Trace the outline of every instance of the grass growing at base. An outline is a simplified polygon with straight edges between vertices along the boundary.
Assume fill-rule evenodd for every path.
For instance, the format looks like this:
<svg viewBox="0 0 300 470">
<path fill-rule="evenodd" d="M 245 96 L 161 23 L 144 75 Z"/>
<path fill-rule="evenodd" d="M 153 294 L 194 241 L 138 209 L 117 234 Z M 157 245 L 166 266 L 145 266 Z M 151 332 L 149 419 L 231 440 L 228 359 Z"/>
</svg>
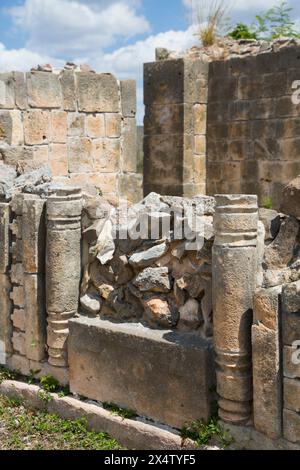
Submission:
<svg viewBox="0 0 300 470">
<path fill-rule="evenodd" d="M 0 396 L 0 450 L 116 450 L 122 448 L 116 440 L 112 439 L 105 433 L 100 433 L 88 431 L 87 426 L 87 421 L 83 419 L 72 421 L 64 420 L 54 415 L 50 415 L 40 411 L 31 411 L 25 408 L 20 402 Z"/>
<path fill-rule="evenodd" d="M 221 426 L 216 418 L 213 418 L 207 423 L 201 420 L 198 420 L 184 426 L 181 430 L 181 436 L 185 439 L 189 438 L 196 442 L 200 446 L 212 444 L 216 444 L 222 448 L 227 448 L 233 441 L 233 439 L 227 431 L 222 430 Z"/>
<path fill-rule="evenodd" d="M 112 403 L 111 403 L 106 402 L 102 403 L 103 408 L 109 411 L 113 414 L 117 415 L 124 419 L 133 419 L 137 417 L 137 415 L 135 411 L 127 409 L 122 408 Z"/>
</svg>

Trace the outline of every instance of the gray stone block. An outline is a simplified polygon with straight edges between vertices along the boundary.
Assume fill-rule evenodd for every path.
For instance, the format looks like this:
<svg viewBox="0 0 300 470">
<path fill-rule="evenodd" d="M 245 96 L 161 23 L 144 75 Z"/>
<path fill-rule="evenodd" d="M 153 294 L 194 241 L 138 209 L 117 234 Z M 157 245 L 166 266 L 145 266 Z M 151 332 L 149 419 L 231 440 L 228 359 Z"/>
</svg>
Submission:
<svg viewBox="0 0 300 470">
<path fill-rule="evenodd" d="M 11 73 L 1 73 L 0 76 L 0 109 L 2 108 L 9 109 L 13 109 L 15 104 L 14 87 L 14 83 L 13 74 Z"/>
<path fill-rule="evenodd" d="M 118 112 L 120 106 L 118 85 L 117 81 L 113 75 L 109 74 L 79 73 L 77 75 L 77 80 L 78 103 L 79 111 L 86 112 Z"/>
<path fill-rule="evenodd" d="M 63 103 L 63 107 L 65 111 L 76 111 L 76 94 L 75 75 L 73 71 L 67 70 L 63 70 L 65 71 L 62 71 L 59 78 L 60 80 L 62 91 Z"/>
<path fill-rule="evenodd" d="M 115 324 L 97 319 L 81 318 L 70 322 L 69 350 L 70 382 L 71 391 L 95 400 L 114 403 L 122 407 L 133 409 L 139 414 L 179 428 L 185 423 L 200 419 L 206 420 L 210 417 L 211 387 L 214 382 L 214 371 L 212 359 L 212 351 L 210 343 L 196 335 L 148 329 L 136 324 Z"/>
<path fill-rule="evenodd" d="M 121 94 L 122 113 L 124 117 L 135 117 L 137 108 L 136 88 L 136 84 L 135 80 L 124 80 L 120 82 Z"/>
<path fill-rule="evenodd" d="M 61 88 L 58 76 L 51 73 L 39 72 L 31 72 L 26 74 L 27 80 L 28 102 L 29 106 L 33 108 L 60 108 L 62 104 L 62 95 Z"/>
</svg>

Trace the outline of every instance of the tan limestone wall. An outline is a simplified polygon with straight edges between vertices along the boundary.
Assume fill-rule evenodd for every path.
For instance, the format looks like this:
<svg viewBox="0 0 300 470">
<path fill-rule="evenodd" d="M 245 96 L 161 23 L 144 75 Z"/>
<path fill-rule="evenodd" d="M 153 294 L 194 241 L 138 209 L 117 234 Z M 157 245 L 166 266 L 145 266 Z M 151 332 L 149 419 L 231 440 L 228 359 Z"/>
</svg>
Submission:
<svg viewBox="0 0 300 470">
<path fill-rule="evenodd" d="M 131 80 L 119 82 L 112 74 L 97 74 L 93 72 L 67 68 L 59 72 L 33 70 L 25 74 L 17 72 L 0 74 L 0 158 L 4 163 L 17 167 L 20 172 L 48 164 L 56 180 L 78 185 L 92 184 L 106 195 L 126 195 L 128 187 L 135 185 L 137 194 L 141 184 L 141 179 L 136 173 L 136 95 L 135 82 Z M 140 197 L 131 192 L 131 198 Z"/>
</svg>

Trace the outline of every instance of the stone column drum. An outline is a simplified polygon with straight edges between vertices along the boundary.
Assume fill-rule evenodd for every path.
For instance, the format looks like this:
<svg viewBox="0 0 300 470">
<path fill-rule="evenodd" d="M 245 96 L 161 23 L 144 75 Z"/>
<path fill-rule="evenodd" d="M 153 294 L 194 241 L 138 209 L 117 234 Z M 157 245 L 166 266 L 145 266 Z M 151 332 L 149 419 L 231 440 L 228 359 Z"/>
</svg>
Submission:
<svg viewBox="0 0 300 470">
<path fill-rule="evenodd" d="M 216 195 L 215 229 L 216 235 L 213 250 L 213 287 L 214 337 L 217 371 L 217 389 L 219 397 L 219 416 L 226 422 L 242 425 L 248 423 L 252 414 L 252 383 L 251 334 L 253 299 L 255 287 L 257 247 L 258 207 L 256 196 L 236 195 Z"/>
<path fill-rule="evenodd" d="M 5 203 L 0 203 L 0 364 L 6 364 L 7 358 L 12 352 L 12 335 L 11 308 L 10 291 L 11 287 L 9 275 L 10 259 L 9 243 L 10 241 L 9 231 L 10 215 L 9 204 Z"/>
<path fill-rule="evenodd" d="M 79 292 L 81 272 L 81 223 L 82 201 L 81 189 L 76 188 L 58 189 L 47 201 L 47 236 L 46 259 L 46 299 L 48 327 L 47 332 L 47 340 L 49 357 L 48 361 L 52 366 L 63 367 L 68 366 L 67 352 L 68 322 L 78 311 Z"/>
</svg>

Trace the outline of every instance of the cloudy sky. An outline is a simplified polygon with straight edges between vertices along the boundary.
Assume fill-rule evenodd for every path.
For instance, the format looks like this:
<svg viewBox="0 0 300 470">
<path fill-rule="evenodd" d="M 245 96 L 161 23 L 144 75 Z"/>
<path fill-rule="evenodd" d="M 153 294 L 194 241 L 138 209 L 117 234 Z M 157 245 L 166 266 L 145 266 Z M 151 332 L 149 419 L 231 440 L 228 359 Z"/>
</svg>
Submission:
<svg viewBox="0 0 300 470">
<path fill-rule="evenodd" d="M 156 46 L 183 50 L 198 43 L 189 24 L 191 0 L 0 0 L 0 71 L 19 70 L 27 70 L 39 63 L 49 63 L 59 67 L 67 60 L 83 63 L 89 63 L 96 70 L 102 72 L 113 72 L 119 78 L 134 78 L 138 80 L 139 101 L 141 101 L 142 63 L 154 60 Z M 250 21 L 255 14 L 275 4 L 277 0 L 228 0 L 231 6 L 233 24 L 236 20 Z M 289 4 L 294 7 L 293 19 L 300 18 L 300 0 L 289 0 Z"/>
</svg>

